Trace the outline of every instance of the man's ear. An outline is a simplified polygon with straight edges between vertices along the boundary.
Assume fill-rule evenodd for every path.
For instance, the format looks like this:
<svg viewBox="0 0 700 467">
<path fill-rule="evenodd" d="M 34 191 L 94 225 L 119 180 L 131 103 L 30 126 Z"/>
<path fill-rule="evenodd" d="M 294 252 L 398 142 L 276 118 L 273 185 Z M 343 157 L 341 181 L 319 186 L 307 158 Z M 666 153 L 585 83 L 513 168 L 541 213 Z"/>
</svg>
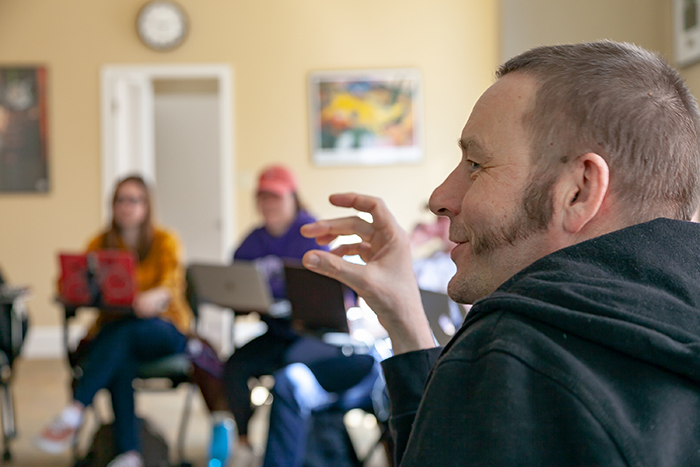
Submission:
<svg viewBox="0 0 700 467">
<path fill-rule="evenodd" d="M 580 232 L 596 215 L 600 210 L 607 192 L 609 183 L 609 168 L 606 162 L 600 155 L 593 153 L 585 153 L 572 162 L 570 167 L 561 179 L 560 203 L 562 218 L 562 226 L 567 233 L 574 234 Z"/>
</svg>

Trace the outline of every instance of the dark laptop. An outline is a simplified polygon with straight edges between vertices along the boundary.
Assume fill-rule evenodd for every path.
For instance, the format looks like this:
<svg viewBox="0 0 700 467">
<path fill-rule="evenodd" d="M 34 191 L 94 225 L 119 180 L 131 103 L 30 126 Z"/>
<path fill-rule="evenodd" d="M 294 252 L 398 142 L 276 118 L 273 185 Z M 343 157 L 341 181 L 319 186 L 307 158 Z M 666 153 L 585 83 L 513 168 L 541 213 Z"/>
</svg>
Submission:
<svg viewBox="0 0 700 467">
<path fill-rule="evenodd" d="M 462 319 L 466 313 L 464 308 L 452 302 L 446 294 L 428 291 L 420 289 L 422 303 L 432 332 L 437 342 L 440 346 L 444 346 L 449 342 L 456 331 L 459 325 L 452 316 L 451 307 L 455 306 L 459 307 L 459 313 Z"/>
<path fill-rule="evenodd" d="M 346 310 L 346 287 L 336 280 L 313 272 L 300 265 L 285 264 L 285 271 L 287 296 L 292 308 L 291 318 L 301 323 L 306 330 L 319 333 L 328 332 L 340 332 L 345 333 L 349 332 Z"/>
</svg>

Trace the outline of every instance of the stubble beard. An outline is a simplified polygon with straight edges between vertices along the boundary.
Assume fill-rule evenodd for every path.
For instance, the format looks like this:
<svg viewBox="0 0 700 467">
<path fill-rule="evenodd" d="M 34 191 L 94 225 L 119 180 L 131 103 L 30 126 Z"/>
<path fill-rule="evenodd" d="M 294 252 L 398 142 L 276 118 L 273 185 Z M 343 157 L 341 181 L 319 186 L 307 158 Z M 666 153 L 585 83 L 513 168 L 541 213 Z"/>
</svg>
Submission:
<svg viewBox="0 0 700 467">
<path fill-rule="evenodd" d="M 524 191 L 521 202 L 506 225 L 485 225 L 477 227 L 450 225 L 450 238 L 468 238 L 473 261 L 488 265 L 489 259 L 496 251 L 511 247 L 524 242 L 534 235 L 546 230 L 549 226 L 553 212 L 553 188 L 557 178 L 555 173 L 548 176 L 533 176 Z M 471 304 L 495 291 L 501 283 L 494 283 L 493 277 L 499 272 L 486 270 L 468 275 L 460 275 L 459 270 L 448 284 L 448 296 L 457 303 Z"/>
</svg>

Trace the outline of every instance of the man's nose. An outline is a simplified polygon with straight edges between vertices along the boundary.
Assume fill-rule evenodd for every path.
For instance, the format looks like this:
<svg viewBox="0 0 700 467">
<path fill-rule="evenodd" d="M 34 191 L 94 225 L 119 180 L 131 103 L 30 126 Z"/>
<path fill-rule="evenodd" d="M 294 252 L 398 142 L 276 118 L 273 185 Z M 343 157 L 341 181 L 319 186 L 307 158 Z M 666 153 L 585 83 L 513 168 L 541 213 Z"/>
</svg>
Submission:
<svg viewBox="0 0 700 467">
<path fill-rule="evenodd" d="M 451 217 L 457 215 L 460 211 L 463 195 L 462 188 L 459 183 L 459 178 L 457 174 L 457 169 L 454 169 L 448 176 L 433 192 L 429 200 L 429 208 L 435 215 Z"/>
</svg>

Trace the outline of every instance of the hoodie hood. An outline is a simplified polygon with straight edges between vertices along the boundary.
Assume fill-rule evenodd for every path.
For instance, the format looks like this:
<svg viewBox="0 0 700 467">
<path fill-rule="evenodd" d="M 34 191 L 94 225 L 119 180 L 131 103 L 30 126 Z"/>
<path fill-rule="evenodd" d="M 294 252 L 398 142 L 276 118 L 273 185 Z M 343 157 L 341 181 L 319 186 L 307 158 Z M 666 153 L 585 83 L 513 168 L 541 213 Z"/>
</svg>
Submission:
<svg viewBox="0 0 700 467">
<path fill-rule="evenodd" d="M 467 317 L 463 328 L 487 313 L 506 310 L 533 319 L 574 335 L 700 382 L 700 224 L 661 218 L 607 234 L 555 252 L 537 261 L 511 278 L 494 293 L 475 304 Z"/>
</svg>

